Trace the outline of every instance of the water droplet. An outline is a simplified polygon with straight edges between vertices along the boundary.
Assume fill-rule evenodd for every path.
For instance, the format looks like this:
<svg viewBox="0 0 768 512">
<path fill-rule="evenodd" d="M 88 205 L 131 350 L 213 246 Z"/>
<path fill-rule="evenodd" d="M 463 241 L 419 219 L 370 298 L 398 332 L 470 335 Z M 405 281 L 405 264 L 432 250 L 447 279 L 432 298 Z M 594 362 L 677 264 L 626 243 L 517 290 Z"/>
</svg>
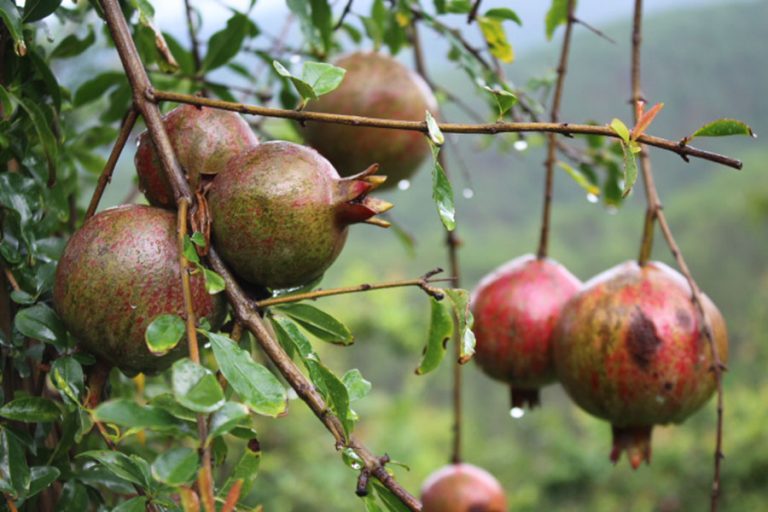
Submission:
<svg viewBox="0 0 768 512">
<path fill-rule="evenodd" d="M 615 215 L 618 213 L 618 209 L 616 206 L 610 205 L 606 207 L 606 210 L 609 215 Z"/>
<path fill-rule="evenodd" d="M 592 193 L 588 193 L 586 197 L 588 202 L 593 203 L 593 204 L 598 202 L 599 199 L 598 196 Z"/>
<path fill-rule="evenodd" d="M 470 188 L 464 188 L 462 193 L 464 198 L 469 199 L 473 198 L 474 196 L 474 190 Z"/>
<path fill-rule="evenodd" d="M 515 141 L 513 145 L 514 149 L 521 152 L 527 149 L 528 145 L 527 141 L 521 139 L 516 141 Z"/>
<path fill-rule="evenodd" d="M 293 64 L 296 64 L 300 62 L 301 60 L 301 56 L 298 54 L 294 54 L 289 58 L 289 62 Z"/>
<path fill-rule="evenodd" d="M 138 306 L 137 305 L 129 304 L 129 307 L 133 310 L 137 309 Z"/>
<path fill-rule="evenodd" d="M 523 417 L 525 415 L 525 411 L 523 408 L 517 407 L 513 407 L 510 411 L 510 416 L 515 419 L 519 419 Z"/>
<path fill-rule="evenodd" d="M 407 190 L 410 188 L 411 184 L 409 180 L 405 179 L 403 179 L 398 182 L 397 186 L 399 190 Z"/>
</svg>

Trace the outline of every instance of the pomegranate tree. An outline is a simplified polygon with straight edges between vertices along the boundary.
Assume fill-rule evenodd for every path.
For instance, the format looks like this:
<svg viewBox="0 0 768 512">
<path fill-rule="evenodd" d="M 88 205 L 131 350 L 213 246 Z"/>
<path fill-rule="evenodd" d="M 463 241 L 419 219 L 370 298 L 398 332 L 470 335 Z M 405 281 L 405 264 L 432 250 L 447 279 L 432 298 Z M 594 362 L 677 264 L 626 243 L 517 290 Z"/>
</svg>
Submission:
<svg viewBox="0 0 768 512">
<path fill-rule="evenodd" d="M 475 357 L 485 374 L 510 384 L 512 407 L 534 407 L 540 403 L 539 388 L 554 381 L 555 377 L 551 351 L 552 333 L 564 305 L 580 288 L 581 282 L 563 266 L 551 259 L 539 259 L 532 255 L 524 255 L 508 262 L 487 275 L 473 292 L 472 307 L 475 320 L 474 329 L 477 341 Z"/>
<path fill-rule="evenodd" d="M 488 471 L 473 465 L 464 463 L 458 463 L 445 466 L 430 475 L 423 485 L 421 494 L 422 498 L 423 512 L 507 512 L 507 501 L 502 486 Z"/>
<path fill-rule="evenodd" d="M 641 266 L 631 260 L 596 276 L 565 306 L 555 332 L 553 344 L 555 366 L 558 378 L 574 401 L 591 414 L 612 422 L 613 446 L 610 457 L 614 464 L 625 450 L 633 469 L 651 458 L 651 432 L 654 425 L 681 422 L 698 409 L 711 397 L 716 386 L 710 342 L 703 333 L 701 321 L 691 298 L 691 289 L 683 276 L 663 263 L 649 262 Z M 727 358 L 727 334 L 723 317 L 708 297 L 703 296 L 703 308 L 711 323 L 713 336 L 723 363 Z"/>
</svg>

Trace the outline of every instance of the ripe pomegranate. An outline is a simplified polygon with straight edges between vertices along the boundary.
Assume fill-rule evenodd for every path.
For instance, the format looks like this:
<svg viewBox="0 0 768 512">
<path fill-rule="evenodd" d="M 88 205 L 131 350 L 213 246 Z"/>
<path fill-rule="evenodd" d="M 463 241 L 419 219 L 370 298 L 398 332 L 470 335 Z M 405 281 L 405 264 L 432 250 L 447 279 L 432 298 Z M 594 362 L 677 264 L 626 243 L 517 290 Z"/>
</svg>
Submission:
<svg viewBox="0 0 768 512">
<path fill-rule="evenodd" d="M 251 283 L 271 288 L 286 288 L 304 285 L 320 277 L 338 256 L 345 242 L 350 224 L 368 221 L 371 217 L 392 207 L 391 203 L 368 197 L 367 193 L 381 184 L 386 178 L 372 175 L 378 169 L 375 165 L 358 175 L 342 179 L 330 163 L 313 149 L 288 142 L 277 141 L 262 144 L 247 150 L 231 161 L 214 180 L 209 191 L 208 202 L 212 217 L 212 230 L 217 248 L 223 258 L 241 278 Z"/>
<path fill-rule="evenodd" d="M 201 179 L 205 179 L 220 172 L 228 160 L 241 151 L 256 145 L 260 142 L 245 120 L 235 112 L 184 104 L 174 109 L 164 116 L 164 124 L 174 150 L 181 166 L 186 172 L 193 190 L 197 187 Z M 140 135 L 138 148 L 135 157 L 135 163 L 139 178 L 139 186 L 152 205 L 168 208 L 176 207 L 172 189 L 167 179 L 149 134 L 145 131 Z"/>
<path fill-rule="evenodd" d="M 472 308 L 475 321 L 473 329 L 477 340 L 475 357 L 484 372 L 494 378 L 510 384 L 512 407 L 522 407 L 527 405 L 532 408 L 539 405 L 539 388 L 555 380 L 551 351 L 552 333 L 563 306 L 581 287 L 581 282 L 562 265 L 550 259 L 538 259 L 532 255 L 525 255 L 512 260 L 498 268 L 484 278 L 473 293 Z"/>
<path fill-rule="evenodd" d="M 152 373 L 166 368 L 186 352 L 185 343 L 160 358 L 150 353 L 145 344 L 145 330 L 154 318 L 162 314 L 184 314 L 180 277 L 175 214 L 149 206 L 127 205 L 106 210 L 91 218 L 70 239 L 61 258 L 56 272 L 53 296 L 55 309 L 71 332 L 86 349 L 130 374 L 139 372 Z M 191 276 L 191 287 L 195 313 L 198 318 L 205 317 L 215 326 L 223 319 L 225 304 L 223 297 L 210 295 L 206 292 L 202 275 L 198 273 Z"/>
<path fill-rule="evenodd" d="M 431 91 L 422 78 L 393 58 L 376 52 L 355 52 L 337 60 L 333 64 L 346 69 L 346 74 L 339 88 L 308 104 L 307 110 L 326 113 L 415 121 L 424 121 L 427 109 L 433 114 L 437 114 L 437 102 Z M 348 176 L 367 166 L 371 162 L 379 162 L 382 173 L 388 177 L 387 186 L 393 186 L 412 175 L 430 152 L 423 133 L 418 132 L 311 122 L 306 125 L 304 132 L 306 142 L 330 160 L 342 176 Z"/>
<path fill-rule="evenodd" d="M 564 308 L 553 338 L 553 356 L 558 377 L 573 400 L 588 412 L 611 422 L 613 430 L 613 448 L 609 458 L 616 464 L 622 451 L 626 451 L 632 467 L 636 468 L 644 461 L 651 462 L 651 429 L 655 424 L 679 423 L 702 406 L 712 395 L 716 385 L 710 344 L 703 334 L 699 317 L 691 299 L 691 290 L 683 276 L 663 263 L 649 262 L 642 266 L 630 260 L 593 278 Z M 727 359 L 727 333 L 723 317 L 710 299 L 704 296 L 703 306 L 711 323 L 719 354 L 724 363 Z"/>
<path fill-rule="evenodd" d="M 499 483 L 490 473 L 474 465 L 463 463 L 446 465 L 430 475 L 425 482 L 421 492 L 423 508 L 421 512 L 507 512 L 507 503 L 503 489 Z"/>
</svg>

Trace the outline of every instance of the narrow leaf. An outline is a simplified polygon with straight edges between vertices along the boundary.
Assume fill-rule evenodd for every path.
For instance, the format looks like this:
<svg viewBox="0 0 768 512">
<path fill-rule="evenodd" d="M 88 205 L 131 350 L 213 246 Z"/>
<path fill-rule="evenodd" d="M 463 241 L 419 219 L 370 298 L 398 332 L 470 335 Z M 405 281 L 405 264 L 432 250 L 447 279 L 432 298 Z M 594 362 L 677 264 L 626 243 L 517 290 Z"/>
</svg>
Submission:
<svg viewBox="0 0 768 512">
<path fill-rule="evenodd" d="M 53 483 L 60 475 L 60 471 L 58 468 L 51 466 L 35 466 L 30 468 L 30 473 L 31 479 L 29 489 L 26 497 L 29 498 L 35 495 Z"/>
<path fill-rule="evenodd" d="M 24 497 L 30 488 L 31 480 L 30 470 L 27 464 L 25 450 L 21 441 L 12 433 L 6 428 L 0 426 L 0 492 L 7 493 L 16 498 Z"/>
<path fill-rule="evenodd" d="M 354 343 L 354 337 L 348 327 L 327 313 L 312 305 L 304 303 L 298 303 L 294 304 L 287 304 L 274 308 L 292 318 L 308 331 L 322 340 L 330 343 L 348 345 Z"/>
<path fill-rule="evenodd" d="M 576 169 L 567 163 L 559 160 L 556 164 L 562 169 L 582 188 L 588 193 L 596 196 L 600 195 L 600 189 L 598 185 L 594 183 L 583 173 L 580 170 Z"/>
<path fill-rule="evenodd" d="M 495 19 L 512 21 L 522 27 L 522 21 L 515 11 L 509 8 L 502 7 L 500 8 L 492 8 L 485 12 L 484 16 L 490 18 L 495 18 Z"/>
<path fill-rule="evenodd" d="M 624 185 L 622 193 L 622 197 L 627 197 L 631 191 L 638 177 L 638 171 L 637 164 L 632 147 L 627 144 L 622 144 L 621 146 L 623 151 L 624 161 Z"/>
<path fill-rule="evenodd" d="M 434 298 L 430 298 L 431 309 L 430 324 L 429 332 L 421 363 L 416 370 L 416 374 L 421 375 L 428 373 L 437 368 L 444 357 L 446 352 L 447 345 L 454 330 L 454 325 L 453 318 L 451 314 L 451 306 L 450 301 L 438 301 Z"/>
<path fill-rule="evenodd" d="M 10 420 L 31 423 L 44 423 L 57 421 L 61 415 L 61 411 L 54 401 L 40 397 L 28 396 L 15 399 L 3 405 L 0 409 L 0 416 Z"/>
<path fill-rule="evenodd" d="M 226 496 L 230 489 L 238 480 L 242 480 L 241 496 L 246 496 L 250 493 L 259 470 L 261 458 L 261 451 L 258 443 L 253 440 L 246 447 L 241 457 L 229 475 L 223 486 L 218 493 L 219 496 Z"/>
<path fill-rule="evenodd" d="M 629 144 L 630 140 L 630 134 L 629 130 L 623 122 L 619 118 L 615 118 L 610 122 L 610 127 L 618 134 L 621 139 L 625 144 Z"/>
<path fill-rule="evenodd" d="M 247 17 L 240 13 L 235 13 L 227 22 L 226 27 L 214 34 L 210 39 L 208 43 L 208 49 L 201 66 L 201 72 L 207 72 L 224 65 L 237 55 L 248 32 L 249 21 Z"/>
<path fill-rule="evenodd" d="M 645 132 L 660 111 L 664 107 L 664 103 L 659 103 L 647 111 L 642 113 L 631 133 L 631 139 L 635 140 Z"/>
<path fill-rule="evenodd" d="M 25 336 L 50 343 L 58 348 L 63 349 L 67 347 L 67 338 L 66 329 L 60 319 L 52 309 L 43 303 L 39 303 L 31 307 L 19 311 L 15 318 L 14 322 L 17 329 Z"/>
<path fill-rule="evenodd" d="M 158 431 L 180 431 L 184 430 L 184 424 L 162 408 L 151 405 L 142 405 L 131 399 L 120 398 L 102 402 L 93 412 L 93 416 L 96 420 L 106 423 L 112 423 L 124 427 L 135 429 L 150 429 Z"/>
<path fill-rule="evenodd" d="M 23 36 L 22 23 L 18 9 L 13 0 L 0 0 L 0 19 L 4 23 L 14 42 L 14 51 L 19 56 L 24 56 L 27 52 L 27 48 Z"/>
<path fill-rule="evenodd" d="M 453 305 L 458 325 L 459 353 L 459 362 L 463 364 L 470 360 L 475 351 L 475 337 L 472 328 L 474 320 L 470 308 L 470 299 L 468 290 L 458 289 L 446 289 L 445 292 Z"/>
<path fill-rule="evenodd" d="M 750 126 L 740 121 L 732 119 L 721 119 L 706 124 L 694 132 L 686 141 L 689 141 L 696 137 L 713 137 L 737 135 L 746 135 L 754 138 L 756 135 Z"/>
<path fill-rule="evenodd" d="M 439 161 L 438 156 L 440 150 L 439 146 L 431 144 L 433 159 L 432 186 L 432 197 L 435 202 L 439 216 L 445 228 L 449 231 L 453 231 L 456 225 L 455 220 L 455 216 L 454 195 L 452 186 L 442 166 Z"/>
<path fill-rule="evenodd" d="M 85 457 L 94 459 L 116 476 L 129 482 L 134 483 L 142 487 L 149 487 L 151 481 L 149 464 L 143 459 L 135 455 L 127 455 L 119 451 L 103 450 L 92 450 L 78 454 L 77 457 Z"/>
<path fill-rule="evenodd" d="M 428 129 L 429 136 L 433 143 L 438 146 L 442 146 L 444 144 L 445 140 L 444 136 L 441 131 L 437 122 L 430 112 L 426 110 L 425 118 Z"/>
<path fill-rule="evenodd" d="M 477 22 L 492 54 L 502 62 L 507 63 L 513 62 L 515 57 L 514 51 L 507 38 L 502 22 L 496 18 L 491 18 L 483 16 L 478 16 Z"/>
</svg>

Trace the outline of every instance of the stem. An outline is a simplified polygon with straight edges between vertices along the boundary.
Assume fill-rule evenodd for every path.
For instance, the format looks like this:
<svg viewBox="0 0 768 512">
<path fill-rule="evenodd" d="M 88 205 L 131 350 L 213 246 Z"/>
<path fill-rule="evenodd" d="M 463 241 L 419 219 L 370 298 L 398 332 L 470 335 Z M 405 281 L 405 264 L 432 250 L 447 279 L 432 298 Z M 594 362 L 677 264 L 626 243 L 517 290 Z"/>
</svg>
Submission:
<svg viewBox="0 0 768 512">
<path fill-rule="evenodd" d="M 467 24 L 471 24 L 476 18 L 482 0 L 475 0 L 467 17 Z"/>
<path fill-rule="evenodd" d="M 193 10 L 189 0 L 184 0 L 186 18 L 187 26 L 194 66 L 195 73 L 198 73 L 201 69 L 202 64 L 196 30 L 193 18 Z"/>
<path fill-rule="evenodd" d="M 542 220 L 539 245 L 536 258 L 541 259 L 546 258 L 548 251 L 548 242 L 551 219 L 551 206 L 553 194 L 554 166 L 556 161 L 557 141 L 555 133 L 549 133 L 548 138 L 548 146 L 545 166 L 546 170 Z M 550 121 L 556 124 L 559 120 L 559 114 L 567 69 L 573 25 L 575 19 L 573 15 L 575 8 L 575 0 L 568 0 L 568 16 L 557 72 L 557 79 L 550 114 Z"/>
<path fill-rule="evenodd" d="M 343 24 L 345 19 L 351 10 L 354 0 L 347 0 L 345 6 L 339 19 L 333 28 L 334 31 L 338 30 Z"/>
<path fill-rule="evenodd" d="M 352 436 L 347 439 L 340 421 L 330 410 L 322 397 L 312 384 L 269 332 L 257 311 L 252 308 L 250 300 L 218 255 L 214 247 L 210 248 L 208 260 L 212 267 L 224 280 L 226 285 L 225 292 L 233 309 L 235 316 L 255 337 L 262 349 L 273 363 L 280 373 L 332 435 L 338 448 L 349 447 L 360 457 L 368 471 L 393 493 L 410 511 L 421 511 L 421 505 L 417 499 L 410 494 L 389 474 L 380 460 Z"/>
<path fill-rule="evenodd" d="M 725 367 L 721 359 L 709 319 L 703 307 L 702 292 L 693 277 L 682 253 L 673 235 L 663 210 L 654 181 L 649 159 L 643 147 L 640 156 L 648 206 L 641 257 L 641 264 L 650 254 L 650 247 L 652 243 L 653 221 L 658 220 L 659 226 L 680 271 L 686 279 L 691 289 L 691 298 L 701 322 L 702 330 L 710 345 L 713 362 L 712 370 L 715 376 L 717 393 L 717 412 L 713 475 L 710 505 L 711 512 L 718 511 L 721 482 L 721 464 L 724 457 L 722 447 L 724 407 L 723 382 L 723 373 Z M 632 87 L 633 109 L 641 99 L 640 74 L 641 64 L 640 53 L 642 42 L 642 14 L 643 4 L 642 0 L 635 0 L 635 6 L 632 36 Z"/>
<path fill-rule="evenodd" d="M 199 97 L 187 94 L 158 90 L 149 90 L 151 98 L 154 102 L 168 101 L 203 106 L 238 112 L 244 114 L 291 119 L 298 121 L 311 121 L 389 129 L 416 131 L 428 133 L 426 123 L 422 121 L 408 121 L 326 113 L 280 109 Z M 440 130 L 446 133 L 485 134 L 534 132 L 557 133 L 567 135 L 585 135 L 590 134 L 615 138 L 619 138 L 618 134 L 607 125 L 603 126 L 580 124 L 541 122 L 497 122 L 481 124 L 439 123 Z M 695 148 L 669 139 L 643 134 L 636 141 L 673 152 L 687 159 L 691 157 L 699 158 L 737 169 L 741 169 L 742 161 L 719 154 Z"/>
<path fill-rule="evenodd" d="M 372 284 L 362 284 L 353 286 L 319 290 L 265 299 L 255 302 L 255 306 L 259 309 L 277 305 L 315 299 L 324 297 L 369 291 L 401 287 L 414 286 L 419 287 L 429 295 L 440 301 L 444 296 L 440 289 L 429 286 L 430 283 L 442 281 L 452 280 L 452 278 L 434 280 L 429 277 L 443 270 L 437 269 L 417 279 L 403 280 Z"/>
<path fill-rule="evenodd" d="M 106 187 L 110 182 L 118 160 L 127 141 L 138 117 L 138 113 L 136 108 L 131 108 L 127 113 L 123 120 L 118 137 L 101 174 L 99 178 L 88 207 L 84 220 L 87 220 L 95 214 L 104 191 Z"/>
</svg>

